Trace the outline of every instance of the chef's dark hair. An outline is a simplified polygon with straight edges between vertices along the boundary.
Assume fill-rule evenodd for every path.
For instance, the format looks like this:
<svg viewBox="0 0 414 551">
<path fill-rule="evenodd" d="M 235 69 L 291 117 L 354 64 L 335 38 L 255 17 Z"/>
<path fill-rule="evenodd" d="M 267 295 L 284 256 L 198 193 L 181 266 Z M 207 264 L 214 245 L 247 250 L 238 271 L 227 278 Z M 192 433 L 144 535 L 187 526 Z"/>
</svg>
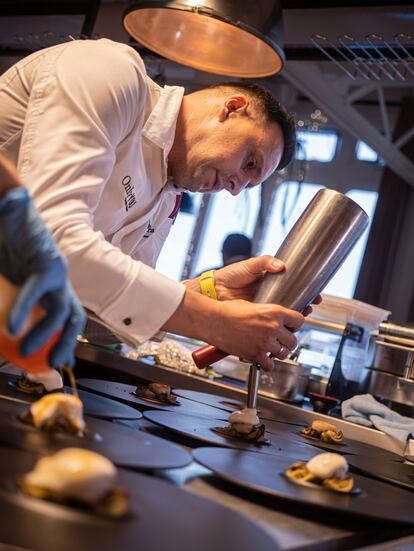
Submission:
<svg viewBox="0 0 414 551">
<path fill-rule="evenodd" d="M 270 91 L 252 82 L 246 81 L 234 81 L 232 82 L 222 82 L 210 87 L 213 88 L 220 88 L 225 87 L 240 91 L 253 98 L 256 104 L 262 112 L 267 122 L 272 123 L 277 123 L 281 128 L 284 139 L 284 149 L 283 154 L 277 169 L 280 170 L 288 165 L 294 157 L 296 149 L 296 133 L 294 116 L 283 106 L 279 102 Z"/>
</svg>

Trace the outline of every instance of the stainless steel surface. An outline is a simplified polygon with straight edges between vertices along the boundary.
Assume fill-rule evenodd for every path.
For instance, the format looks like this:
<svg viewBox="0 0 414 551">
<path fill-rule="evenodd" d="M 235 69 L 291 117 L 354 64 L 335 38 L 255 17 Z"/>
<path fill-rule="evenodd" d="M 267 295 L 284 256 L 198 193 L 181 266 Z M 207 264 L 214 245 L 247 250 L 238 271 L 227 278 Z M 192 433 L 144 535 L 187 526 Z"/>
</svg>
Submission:
<svg viewBox="0 0 414 551">
<path fill-rule="evenodd" d="M 260 377 L 260 366 L 257 364 L 251 364 L 249 370 L 248 384 L 247 393 L 247 407 L 252 409 L 256 408 Z"/>
<path fill-rule="evenodd" d="M 388 322 L 383 322 L 379 324 L 379 328 L 378 330 L 380 335 L 384 335 L 386 339 L 389 336 L 394 337 L 398 337 L 407 341 L 411 342 L 414 347 L 414 328 L 395 324 Z M 408 344 L 408 342 L 405 343 Z"/>
<path fill-rule="evenodd" d="M 338 334 L 343 334 L 346 328 L 346 324 L 328 321 L 329 320 L 321 320 L 311 316 L 308 316 L 305 320 L 304 324 L 318 329 L 322 329 L 327 332 Z"/>
<path fill-rule="evenodd" d="M 392 402 L 410 407 L 414 406 L 414 399 L 413 395 L 414 387 L 414 332 L 412 328 L 389 323 L 381 323 L 377 332 L 371 334 L 375 341 L 375 353 L 371 368 L 367 370 L 368 391 L 378 397 L 384 398 Z"/>
<path fill-rule="evenodd" d="M 367 214 L 353 201 L 344 195 L 333 190 L 325 189 L 318 192 L 291 230 L 275 255 L 286 263 L 286 269 L 282 273 L 266 275 L 255 297 L 255 303 L 275 303 L 301 312 L 322 290 L 341 265 L 366 228 L 369 220 Z"/>
<path fill-rule="evenodd" d="M 313 374 L 311 373 L 308 380 L 306 391 L 307 396 L 310 392 L 318 394 L 325 395 L 328 382 L 328 378 L 318 374 Z"/>
<path fill-rule="evenodd" d="M 398 377 L 393 374 L 387 373 L 381 371 L 371 370 L 369 384 L 369 392 L 375 396 L 378 397 L 409 406 L 414 406 L 414 380 L 402 377 Z"/>
<path fill-rule="evenodd" d="M 414 378 L 414 348 L 381 341 L 376 341 L 376 351 L 373 364 L 373 368 L 407 378 L 411 379 Z"/>
<path fill-rule="evenodd" d="M 259 390 L 261 395 L 283 400 L 295 401 L 299 401 L 303 400 L 307 387 L 309 377 L 310 369 L 303 366 L 291 360 L 280 360 L 275 358 L 273 361 L 273 367 L 271 372 L 261 372 Z"/>
</svg>

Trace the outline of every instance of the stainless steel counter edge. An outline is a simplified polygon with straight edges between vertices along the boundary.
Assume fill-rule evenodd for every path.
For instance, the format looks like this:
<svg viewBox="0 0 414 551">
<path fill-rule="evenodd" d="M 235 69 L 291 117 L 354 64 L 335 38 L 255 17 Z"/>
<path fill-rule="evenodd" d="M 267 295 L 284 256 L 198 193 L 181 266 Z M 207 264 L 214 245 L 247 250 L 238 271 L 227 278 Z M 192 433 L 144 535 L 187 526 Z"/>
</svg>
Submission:
<svg viewBox="0 0 414 551">
<path fill-rule="evenodd" d="M 247 392 L 224 383 L 218 379 L 213 380 L 175 370 L 167 367 L 156 365 L 143 361 L 129 359 L 117 353 L 89 345 L 79 344 L 76 350 L 76 357 L 84 361 L 103 366 L 112 372 L 115 380 L 117 373 L 144 379 L 157 381 L 174 387 L 221 395 L 226 397 L 240 400 L 247 396 Z M 286 413 L 290 412 L 306 424 L 315 419 L 327 420 L 332 422 L 350 438 L 389 450 L 403 456 L 404 449 L 400 442 L 380 431 L 352 423 L 326 415 L 303 409 L 296 405 L 287 403 L 261 396 L 258 400 L 258 405 L 272 409 L 276 413 L 281 410 Z M 99 372 L 95 374 L 99 379 Z"/>
</svg>

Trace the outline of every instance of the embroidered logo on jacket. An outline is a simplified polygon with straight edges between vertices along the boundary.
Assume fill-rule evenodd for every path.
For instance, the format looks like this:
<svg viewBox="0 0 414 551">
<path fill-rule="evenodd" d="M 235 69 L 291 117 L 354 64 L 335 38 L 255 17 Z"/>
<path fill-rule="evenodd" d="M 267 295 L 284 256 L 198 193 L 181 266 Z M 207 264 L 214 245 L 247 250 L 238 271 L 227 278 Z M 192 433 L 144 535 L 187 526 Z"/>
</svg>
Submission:
<svg viewBox="0 0 414 551">
<path fill-rule="evenodd" d="M 125 176 L 122 181 L 122 186 L 124 187 L 125 195 L 124 201 L 126 212 L 127 212 L 136 204 L 136 200 L 134 187 L 131 183 L 131 177 L 129 176 Z"/>
<path fill-rule="evenodd" d="M 148 222 L 146 230 L 144 235 L 143 236 L 144 238 L 148 238 L 155 232 L 155 228 L 153 226 L 152 227 L 150 222 Z"/>
</svg>

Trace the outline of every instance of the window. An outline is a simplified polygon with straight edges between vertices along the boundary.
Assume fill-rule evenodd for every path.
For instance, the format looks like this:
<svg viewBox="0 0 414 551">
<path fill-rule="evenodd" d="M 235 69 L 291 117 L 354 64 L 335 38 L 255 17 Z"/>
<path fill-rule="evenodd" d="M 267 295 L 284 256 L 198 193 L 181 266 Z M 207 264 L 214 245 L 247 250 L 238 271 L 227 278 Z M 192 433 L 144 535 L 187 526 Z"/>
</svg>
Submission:
<svg viewBox="0 0 414 551">
<path fill-rule="evenodd" d="M 303 184 L 298 195 L 296 182 L 285 182 L 277 189 L 271 211 L 270 220 L 259 254 L 269 254 L 274 255 L 288 233 L 313 197 L 324 186 L 313 184 Z M 353 297 L 370 229 L 370 224 L 344 263 L 326 287 L 323 292 L 346 298 Z M 361 190 L 353 190 L 346 194 L 363 208 L 367 213 L 371 221 L 374 214 L 377 200 L 377 192 Z M 282 224 L 285 213 L 287 216 L 286 223 Z"/>
<path fill-rule="evenodd" d="M 336 153 L 338 141 L 338 135 L 336 132 L 310 131 L 298 131 L 297 134 L 298 146 L 296 158 L 301 160 L 303 159 L 311 161 L 328 162 L 332 161 Z"/>
<path fill-rule="evenodd" d="M 260 196 L 261 186 L 256 186 L 242 191 L 238 196 L 232 196 L 231 194 L 222 192 L 213 195 L 212 199 L 213 203 L 210 212 L 205 232 L 201 237 L 200 248 L 200 252 L 194 270 L 194 274 L 198 274 L 208 269 L 223 265 L 221 252 L 222 244 L 226 236 L 231 233 L 243 233 L 250 237 L 252 237 L 257 218 L 258 211 L 260 204 Z"/>
<path fill-rule="evenodd" d="M 346 195 L 362 207 L 368 215 L 370 220 L 368 227 L 351 252 L 337 273 L 325 288 L 324 292 L 346 298 L 353 298 L 356 285 L 367 242 L 372 221 L 374 215 L 378 197 L 378 193 L 373 191 L 359 190 L 350 190 Z"/>
<path fill-rule="evenodd" d="M 193 213 L 179 211 L 179 212 L 162 249 L 156 265 L 156 270 L 173 279 L 180 281 L 187 254 L 197 217 L 202 197 L 201 193 L 195 193 L 191 195 L 193 203 Z"/>
<path fill-rule="evenodd" d="M 274 255 L 286 236 L 315 194 L 325 186 L 313 184 L 302 184 L 299 195 L 297 196 L 298 183 L 294 182 L 284 182 L 276 191 L 269 218 L 269 223 L 265 233 L 259 254 L 269 254 Z M 286 224 L 282 223 L 286 217 Z"/>
<path fill-rule="evenodd" d="M 356 155 L 357 159 L 361 161 L 372 162 L 378 162 L 379 158 L 377 153 L 364 142 L 359 139 L 356 144 L 356 149 L 355 147 Z"/>
</svg>

